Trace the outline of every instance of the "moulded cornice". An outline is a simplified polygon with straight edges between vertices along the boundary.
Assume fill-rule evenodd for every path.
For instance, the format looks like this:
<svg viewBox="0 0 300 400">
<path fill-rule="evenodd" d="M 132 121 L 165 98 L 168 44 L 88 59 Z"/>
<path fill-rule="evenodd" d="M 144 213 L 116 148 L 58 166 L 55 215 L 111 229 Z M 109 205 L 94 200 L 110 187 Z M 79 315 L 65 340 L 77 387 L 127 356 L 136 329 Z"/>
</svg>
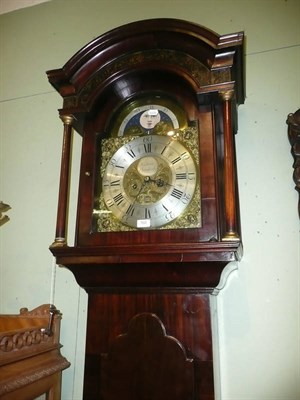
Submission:
<svg viewBox="0 0 300 400">
<path fill-rule="evenodd" d="M 204 66 L 210 70 L 230 68 L 234 65 L 234 59 L 238 59 L 236 64 L 240 66 L 243 62 L 242 58 L 243 32 L 239 32 L 226 35 L 219 35 L 215 32 L 200 25 L 182 20 L 168 19 L 152 19 L 130 23 L 114 29 L 101 35 L 86 45 L 70 58 L 62 68 L 48 71 L 47 73 L 49 81 L 64 98 L 69 96 L 76 95 L 85 88 L 91 78 L 110 63 L 114 63 L 124 55 L 160 49 L 166 49 L 184 53 L 198 61 Z M 244 90 L 237 94 L 239 104 L 244 101 Z"/>
</svg>

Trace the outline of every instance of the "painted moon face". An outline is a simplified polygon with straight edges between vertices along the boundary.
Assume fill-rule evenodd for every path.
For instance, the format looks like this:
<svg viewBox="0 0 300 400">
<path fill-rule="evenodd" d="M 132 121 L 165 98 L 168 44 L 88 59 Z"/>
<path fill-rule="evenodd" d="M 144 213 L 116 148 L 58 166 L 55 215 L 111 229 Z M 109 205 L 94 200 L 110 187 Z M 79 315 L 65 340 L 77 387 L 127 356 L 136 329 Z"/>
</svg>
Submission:
<svg viewBox="0 0 300 400">
<path fill-rule="evenodd" d="M 147 130 L 151 130 L 152 129 L 160 122 L 161 118 L 159 111 L 156 109 L 149 109 L 141 114 L 140 119 L 140 125 Z"/>
</svg>

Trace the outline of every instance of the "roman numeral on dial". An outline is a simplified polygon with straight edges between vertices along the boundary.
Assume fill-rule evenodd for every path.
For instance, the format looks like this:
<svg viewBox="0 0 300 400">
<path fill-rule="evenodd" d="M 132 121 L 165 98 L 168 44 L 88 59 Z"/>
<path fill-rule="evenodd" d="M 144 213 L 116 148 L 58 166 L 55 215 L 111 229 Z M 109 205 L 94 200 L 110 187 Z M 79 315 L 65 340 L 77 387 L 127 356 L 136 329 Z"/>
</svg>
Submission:
<svg viewBox="0 0 300 400">
<path fill-rule="evenodd" d="M 151 153 L 152 149 L 152 144 L 150 143 L 144 143 L 144 147 L 145 153 Z"/>
<path fill-rule="evenodd" d="M 127 150 L 127 154 L 132 158 L 135 158 L 136 156 L 133 150 L 129 150 L 128 152 Z"/>
<path fill-rule="evenodd" d="M 126 211 L 126 214 L 130 216 L 133 216 L 135 209 L 133 205 L 134 204 L 130 204 L 130 205 Z"/>
<path fill-rule="evenodd" d="M 110 186 L 119 186 L 120 184 L 120 180 L 117 180 L 110 182 Z"/>
<path fill-rule="evenodd" d="M 119 194 L 113 197 L 114 202 L 118 205 L 120 205 L 124 200 L 123 194 L 121 193 L 119 193 Z"/>
<path fill-rule="evenodd" d="M 176 180 L 180 180 L 193 179 L 195 177 L 195 173 L 191 172 L 187 172 L 183 173 L 176 173 Z"/>
<path fill-rule="evenodd" d="M 183 192 L 175 188 L 174 188 L 171 193 L 171 196 L 176 197 L 174 198 L 180 199 L 182 197 L 183 193 Z"/>
</svg>

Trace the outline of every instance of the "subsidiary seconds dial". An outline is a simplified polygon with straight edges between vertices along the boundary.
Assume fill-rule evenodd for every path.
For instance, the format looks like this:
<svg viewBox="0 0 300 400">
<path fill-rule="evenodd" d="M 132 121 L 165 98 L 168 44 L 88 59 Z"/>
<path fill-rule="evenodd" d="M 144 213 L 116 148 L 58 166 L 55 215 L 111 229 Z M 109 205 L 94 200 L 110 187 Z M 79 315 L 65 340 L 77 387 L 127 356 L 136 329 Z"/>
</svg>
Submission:
<svg viewBox="0 0 300 400">
<path fill-rule="evenodd" d="M 148 229 L 161 227 L 171 222 L 184 213 L 191 201 L 195 191 L 197 179 L 197 171 L 195 163 L 191 154 L 185 146 L 177 140 L 167 136 L 153 135 L 146 135 L 132 140 L 118 149 L 108 163 L 104 171 L 102 187 L 103 196 L 107 211 L 123 224 L 136 229 Z"/>
</svg>

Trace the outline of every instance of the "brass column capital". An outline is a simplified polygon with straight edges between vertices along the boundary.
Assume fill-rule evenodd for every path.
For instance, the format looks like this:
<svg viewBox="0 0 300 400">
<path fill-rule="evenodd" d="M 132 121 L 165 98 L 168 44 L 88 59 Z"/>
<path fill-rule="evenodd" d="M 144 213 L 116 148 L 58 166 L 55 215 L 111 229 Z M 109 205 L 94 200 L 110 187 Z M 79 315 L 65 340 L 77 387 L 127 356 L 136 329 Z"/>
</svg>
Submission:
<svg viewBox="0 0 300 400">
<path fill-rule="evenodd" d="M 232 99 L 234 96 L 234 91 L 233 89 L 229 89 L 229 90 L 220 91 L 219 94 L 222 100 L 224 101 L 228 101 L 232 100 Z"/>
<path fill-rule="evenodd" d="M 75 119 L 76 118 L 72 115 L 60 115 L 60 119 L 62 120 L 65 125 L 72 125 L 72 124 Z"/>
</svg>

